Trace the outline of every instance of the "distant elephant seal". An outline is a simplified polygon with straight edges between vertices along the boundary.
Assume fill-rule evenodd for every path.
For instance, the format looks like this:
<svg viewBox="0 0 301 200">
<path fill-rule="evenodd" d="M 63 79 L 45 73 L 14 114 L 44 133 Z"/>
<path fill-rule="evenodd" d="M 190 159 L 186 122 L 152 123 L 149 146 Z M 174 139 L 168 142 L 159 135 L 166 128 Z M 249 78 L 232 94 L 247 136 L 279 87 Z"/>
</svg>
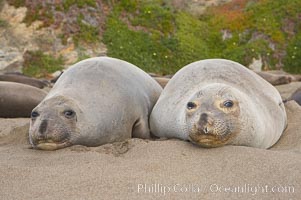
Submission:
<svg viewBox="0 0 301 200">
<path fill-rule="evenodd" d="M 161 77 L 153 77 L 154 81 L 155 79 L 161 87 L 164 88 L 170 79 L 169 78 Z"/>
<path fill-rule="evenodd" d="M 268 82 L 273 85 L 278 85 L 287 84 L 293 81 L 294 77 L 292 75 L 280 74 L 275 74 L 270 72 L 266 72 L 260 71 L 261 72 L 256 72 L 256 73 Z"/>
<path fill-rule="evenodd" d="M 194 143 L 204 147 L 216 147 L 228 144 L 254 147 L 261 148 L 268 148 L 277 142 L 287 125 L 287 118 L 284 106 L 280 95 L 276 89 L 258 75 L 236 62 L 222 59 L 209 59 L 192 63 L 186 66 L 176 73 L 174 77 L 169 81 L 153 109 L 150 119 L 150 125 L 152 133 L 158 137 L 175 138 L 192 141 Z"/>
<path fill-rule="evenodd" d="M 24 84 L 39 88 L 41 89 L 49 85 L 50 84 L 45 81 L 41 81 L 41 80 L 29 77 L 22 74 L 10 73 L 6 74 L 0 74 L 0 81 L 13 82 L 21 83 Z"/>
<path fill-rule="evenodd" d="M 284 101 L 286 102 L 292 100 L 296 101 L 300 106 L 301 104 L 301 88 L 298 88 L 289 98 Z"/>
<path fill-rule="evenodd" d="M 18 83 L 10 82 L 0 81 L 0 117 L 5 118 L 30 117 L 32 109 L 36 107 L 43 99 L 47 94 L 47 93 L 40 89 L 27 85 Z"/>
<path fill-rule="evenodd" d="M 97 57 L 84 60 L 71 67 L 63 73 L 47 96 L 32 112 L 32 118 L 30 126 L 29 135 L 30 142 L 34 148 L 46 150 L 54 150 L 73 145 L 98 146 L 104 144 L 124 140 L 131 137 L 150 138 L 150 132 L 148 122 L 150 113 L 162 90 L 159 84 L 143 71 L 137 67 L 127 62 L 117 59 L 106 57 Z"/>
</svg>

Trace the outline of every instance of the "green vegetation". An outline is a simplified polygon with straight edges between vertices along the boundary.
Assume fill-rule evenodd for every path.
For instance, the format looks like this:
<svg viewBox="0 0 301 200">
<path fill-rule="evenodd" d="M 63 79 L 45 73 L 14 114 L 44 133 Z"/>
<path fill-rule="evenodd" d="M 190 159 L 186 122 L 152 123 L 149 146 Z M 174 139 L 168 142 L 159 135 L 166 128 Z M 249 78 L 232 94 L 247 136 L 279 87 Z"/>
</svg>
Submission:
<svg viewBox="0 0 301 200">
<path fill-rule="evenodd" d="M 4 20 L 0 19 L 0 28 L 5 28 L 9 26 L 9 24 Z"/>
<path fill-rule="evenodd" d="M 108 54 L 113 57 L 122 58 L 129 62 L 134 63 L 143 69 L 147 71 L 159 72 L 163 71 L 164 73 L 168 67 L 172 60 L 171 56 L 172 52 L 165 46 L 167 45 L 162 45 L 161 40 L 168 40 L 167 38 L 160 38 L 160 35 L 154 35 L 141 31 L 137 31 L 129 30 L 126 24 L 120 21 L 118 18 L 111 17 L 107 22 L 107 29 L 103 37 L 108 49 Z M 164 42 L 168 44 L 168 41 Z M 159 37 L 159 40 L 156 38 Z"/>
<path fill-rule="evenodd" d="M 12 5 L 17 8 L 21 7 L 25 7 L 26 3 L 24 0 L 5 0 L 11 5 Z"/>
<path fill-rule="evenodd" d="M 185 13 L 178 13 L 176 16 L 177 33 L 176 31 L 175 36 L 177 42 L 177 46 L 175 47 L 176 53 L 177 65 L 180 67 L 190 63 L 197 60 L 209 58 L 214 57 L 218 57 L 216 50 L 217 45 L 215 44 L 220 44 L 221 42 L 220 34 L 210 27 L 205 22 L 201 21 L 190 15 Z"/>
<path fill-rule="evenodd" d="M 38 3 L 30 5 L 25 21 L 29 25 L 36 20 L 44 21 L 44 26 L 50 26 L 53 22 L 58 27 L 64 27 L 54 17 L 54 12 L 68 13 L 68 30 L 63 30 L 61 37 L 64 42 L 68 37 L 72 37 L 78 49 L 83 43 L 90 44 L 96 44 L 102 40 L 106 44 L 108 51 L 108 56 L 116 57 L 132 63 L 146 71 L 167 74 L 174 73 L 186 64 L 202 59 L 213 58 L 223 58 L 233 60 L 247 66 L 255 59 L 261 58 L 264 64 L 264 69 L 277 69 L 282 68 L 289 72 L 301 73 L 301 31 L 300 12 L 301 0 L 235 0 L 219 6 L 210 7 L 201 15 L 197 17 L 181 10 L 175 10 L 167 0 L 149 0 L 145 1 L 137 0 L 103 0 L 99 3 L 106 8 L 102 19 L 106 18 L 105 27 L 98 27 L 90 25 L 85 19 L 87 10 L 81 9 L 73 16 L 70 7 L 84 8 L 88 6 L 96 8 L 97 4 L 95 0 L 63 0 L 61 4 L 55 3 L 44 4 Z M 11 4 L 17 6 L 24 6 L 27 1 L 13 0 L 6 0 Z M 63 8 L 58 7 L 62 4 Z"/>
<path fill-rule="evenodd" d="M 31 25 L 34 21 L 39 20 L 43 22 L 43 27 L 45 27 L 49 26 L 54 23 L 54 19 L 53 14 L 50 8 L 51 7 L 43 7 L 42 3 L 32 3 L 32 5 L 28 7 L 27 6 L 30 2 L 29 2 L 22 0 L 7 0 L 8 3 L 13 6 L 17 8 L 21 7 L 27 7 L 27 14 L 26 15 L 23 21 L 25 22 L 27 26 Z"/>
<path fill-rule="evenodd" d="M 108 48 L 108 55 L 126 60 L 138 66 L 144 70 L 164 74 L 174 73 L 183 66 L 189 63 L 200 59 L 209 58 L 215 55 L 217 50 L 215 44 L 210 43 L 211 41 L 221 43 L 220 33 L 216 31 L 209 35 L 210 31 L 214 31 L 207 24 L 186 13 L 180 12 L 175 12 L 165 4 L 163 7 L 163 1 L 149 1 L 142 5 L 133 0 L 128 3 L 134 4 L 136 10 L 131 10 L 131 13 L 136 13 L 124 19 L 121 14 L 129 9 L 128 6 L 122 9 L 125 4 L 121 2 L 120 4 L 114 5 L 115 9 L 113 13 L 108 19 L 106 25 L 106 31 L 104 32 L 103 39 Z"/>
<path fill-rule="evenodd" d="M 298 34 L 290 43 L 287 48 L 287 54 L 284 60 L 284 66 L 285 71 L 293 73 L 297 73 L 301 74 L 301 38 L 301 34 Z"/>
<path fill-rule="evenodd" d="M 65 11 L 66 10 L 70 10 L 68 9 L 72 6 L 77 6 L 78 8 L 82 8 L 86 6 L 96 7 L 96 3 L 95 0 L 63 0 L 62 4 Z"/>
<path fill-rule="evenodd" d="M 23 73 L 26 75 L 38 77 L 44 77 L 48 75 L 46 74 L 52 73 L 59 70 L 62 70 L 64 62 L 62 57 L 56 58 L 50 55 L 45 54 L 41 51 L 27 51 L 24 56 Z"/>
<path fill-rule="evenodd" d="M 121 1 L 120 3 L 113 6 L 115 10 L 112 13 L 108 18 L 106 25 L 106 30 L 103 36 L 103 40 L 107 47 L 109 56 L 120 58 L 132 63 L 147 71 L 166 74 L 178 67 L 180 65 L 175 65 L 177 58 L 176 50 L 178 45 L 178 42 L 173 34 L 175 28 L 173 14 L 167 6 L 159 6 L 163 3 L 157 0 L 155 5 L 154 2 L 150 1 L 142 3 L 138 1 L 133 0 L 131 1 Z M 129 15 L 129 18 L 123 19 L 119 16 L 125 11 L 130 11 L 135 14 Z M 133 9 L 139 9 L 136 11 Z"/>
<path fill-rule="evenodd" d="M 86 6 L 96 7 L 96 1 L 94 0 L 62 0 L 62 3 L 59 2 L 59 5 L 55 8 L 60 9 L 60 7 L 62 7 L 67 11 L 72 6 L 77 6 L 78 8 L 82 8 Z M 7 2 L 11 5 L 15 6 L 17 8 L 22 7 L 26 7 L 26 4 L 27 2 L 23 0 L 7 0 Z M 36 4 L 42 4 L 37 2 L 38 3 L 34 4 L 36 7 Z M 39 8 L 43 7 L 41 5 L 37 7 L 41 7 Z"/>
<path fill-rule="evenodd" d="M 301 0 L 295 0 L 290 1 L 282 0 L 247 0 L 235 0 L 226 4 L 208 9 L 199 19 L 187 13 L 180 11 L 176 12 L 165 4 L 163 0 L 157 0 L 141 1 L 137 0 L 123 1 L 113 4 L 113 13 L 108 18 L 104 35 L 103 42 L 108 46 L 108 55 L 129 61 L 145 70 L 160 73 L 173 73 L 183 66 L 191 62 L 202 59 L 211 58 L 224 58 L 233 60 L 241 63 L 246 66 L 250 64 L 254 58 L 262 58 L 265 65 L 264 69 L 275 69 L 276 64 L 284 63 L 284 69 L 291 72 L 301 73 L 301 61 L 297 61 L 301 54 L 300 38 L 301 32 L 297 32 L 301 27 L 298 16 L 300 16 Z M 223 31 L 227 31 L 230 35 L 223 39 Z M 284 56 L 287 50 L 287 56 Z"/>
<path fill-rule="evenodd" d="M 247 66 L 251 62 L 252 58 L 262 57 L 266 69 L 275 69 L 276 63 L 282 63 L 284 58 L 281 55 L 285 54 L 286 45 L 291 42 L 292 36 L 301 33 L 296 31 L 300 27 L 298 17 L 301 13 L 299 8 L 301 5 L 301 1 L 297 0 L 288 1 L 284 0 L 279 0 L 275 1 L 271 0 L 255 0 L 251 1 L 243 0 L 233 0 L 231 3 L 211 9 L 208 13 L 208 23 L 220 30 L 231 30 L 233 37 L 224 41 L 225 45 L 222 57 L 235 60 Z M 231 45 L 228 43 L 236 37 L 238 41 L 234 41 L 237 47 L 231 49 Z M 287 66 L 288 62 L 285 62 L 284 69 L 285 69 L 291 72 L 298 72 L 295 70 L 290 70 L 290 66 Z M 299 72 L 301 72 L 301 65 L 299 65 Z M 291 31 L 292 27 L 296 30 Z"/>
<path fill-rule="evenodd" d="M 27 9 L 27 13 L 23 21 L 28 25 L 32 24 L 33 22 L 38 20 L 43 22 L 42 28 L 43 27 L 47 27 L 53 24 L 54 22 L 54 17 L 52 12 L 51 9 L 46 8 L 42 8 L 40 4 L 36 9 L 28 10 Z"/>
<path fill-rule="evenodd" d="M 1 11 L 4 5 L 4 0 L 0 0 L 0 9 Z"/>
<path fill-rule="evenodd" d="M 80 47 L 78 47 L 78 58 L 76 62 L 78 62 L 82 60 L 90 58 L 91 57 L 84 52 L 86 50 L 84 48 Z"/>
<path fill-rule="evenodd" d="M 96 7 L 96 0 L 62 0 L 62 2 L 50 3 L 45 3 L 41 0 L 36 2 L 32 2 L 16 0 L 8 0 L 8 3 L 16 7 L 27 7 L 27 12 L 25 17 L 23 21 L 28 26 L 32 24 L 33 22 L 38 20 L 44 23 L 41 27 L 48 27 L 54 24 L 54 27 L 58 27 L 64 23 L 66 23 L 68 27 L 72 28 L 62 29 L 63 33 L 61 36 L 63 43 L 66 43 L 67 38 L 71 36 L 77 46 L 81 43 L 85 43 L 90 44 L 100 41 L 99 27 L 92 26 L 84 20 L 84 15 L 85 11 L 78 10 L 78 12 L 73 12 L 69 10 L 72 5 L 75 9 L 87 7 Z M 57 13 L 61 16 L 67 14 L 68 18 L 75 18 L 76 20 L 74 23 L 74 19 L 69 19 L 69 21 L 63 23 L 62 19 L 55 19 L 55 12 Z M 68 17 L 68 12 L 70 13 Z"/>
<path fill-rule="evenodd" d="M 174 24 L 173 26 L 174 19 L 173 14 L 170 10 L 169 7 L 163 6 L 159 4 L 149 3 L 150 4 L 145 3 L 140 5 L 138 14 L 131 20 L 131 24 L 134 26 L 142 26 L 147 28 L 151 30 L 152 31 L 158 31 L 163 34 L 166 35 L 172 33 L 174 30 Z"/>
<path fill-rule="evenodd" d="M 84 41 L 86 43 L 94 43 L 100 41 L 99 33 L 98 28 L 93 26 L 89 24 L 84 22 L 84 17 L 83 15 L 79 15 L 77 19 L 77 23 L 79 27 L 79 31 L 77 32 L 73 35 L 73 39 L 77 47 L 81 41 Z"/>
</svg>

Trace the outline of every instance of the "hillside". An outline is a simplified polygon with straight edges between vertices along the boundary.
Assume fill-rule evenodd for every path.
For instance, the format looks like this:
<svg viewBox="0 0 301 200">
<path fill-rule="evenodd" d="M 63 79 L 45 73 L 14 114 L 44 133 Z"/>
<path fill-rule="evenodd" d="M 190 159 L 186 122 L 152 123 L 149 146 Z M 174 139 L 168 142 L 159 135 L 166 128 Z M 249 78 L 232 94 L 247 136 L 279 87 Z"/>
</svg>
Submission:
<svg viewBox="0 0 301 200">
<path fill-rule="evenodd" d="M 272 69 L 281 69 L 293 73 L 301 73 L 301 9 L 301 0 L 231 0 L 201 0 L 197 1 L 171 0 L 150 0 L 146 1 L 134 0 L 125 1 L 103 0 L 83 0 L 77 1 L 71 0 L 41 1 L 1 0 L 0 31 L 1 37 L 0 42 L 3 46 L 0 51 L 0 68 L 9 71 L 22 70 L 27 74 L 42 77 L 85 58 L 93 56 L 106 55 L 123 59 L 132 63 L 147 71 L 162 74 L 171 74 L 190 62 L 208 58 L 224 58 L 234 60 L 252 68 L 265 70 Z"/>
</svg>

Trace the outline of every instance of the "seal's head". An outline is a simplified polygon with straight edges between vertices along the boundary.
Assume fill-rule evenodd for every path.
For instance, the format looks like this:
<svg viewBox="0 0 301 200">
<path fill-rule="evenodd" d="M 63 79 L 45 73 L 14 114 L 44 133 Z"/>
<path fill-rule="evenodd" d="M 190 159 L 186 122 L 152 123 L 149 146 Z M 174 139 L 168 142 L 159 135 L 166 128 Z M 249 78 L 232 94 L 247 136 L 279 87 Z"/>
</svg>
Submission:
<svg viewBox="0 0 301 200">
<path fill-rule="evenodd" d="M 72 145 L 78 134 L 77 123 L 78 116 L 77 116 L 80 112 L 80 110 L 73 100 L 67 98 L 62 96 L 57 96 L 50 98 L 43 101 L 35 108 L 34 108 L 31 114 L 31 120 L 29 132 L 29 139 L 31 144 L 33 148 L 45 150 L 54 150 L 66 147 Z"/>
<path fill-rule="evenodd" d="M 187 130 L 189 135 L 189 140 L 194 143 L 204 147 L 216 147 L 221 146 L 227 144 L 240 132 L 242 124 L 241 125 L 240 114 L 241 111 L 239 98 L 237 98 L 236 89 L 226 85 L 222 84 L 218 84 L 214 83 L 206 86 L 200 89 L 197 93 L 193 95 L 187 103 L 185 109 Z"/>
</svg>

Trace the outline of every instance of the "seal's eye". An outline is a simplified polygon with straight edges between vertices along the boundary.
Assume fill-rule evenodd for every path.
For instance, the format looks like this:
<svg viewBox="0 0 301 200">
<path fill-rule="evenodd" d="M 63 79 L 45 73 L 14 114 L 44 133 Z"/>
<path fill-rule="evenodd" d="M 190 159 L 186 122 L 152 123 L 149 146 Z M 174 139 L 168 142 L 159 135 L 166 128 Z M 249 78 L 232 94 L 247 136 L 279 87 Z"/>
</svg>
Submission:
<svg viewBox="0 0 301 200">
<path fill-rule="evenodd" d="M 64 111 L 64 115 L 66 118 L 70 118 L 69 119 L 74 117 L 75 116 L 75 112 L 71 110 L 68 110 Z"/>
<path fill-rule="evenodd" d="M 193 102 L 188 102 L 187 105 L 187 109 L 190 110 L 195 108 L 198 106 Z"/>
<path fill-rule="evenodd" d="M 37 118 L 39 115 L 39 113 L 35 111 L 34 110 L 31 114 L 31 118 Z"/>
<path fill-rule="evenodd" d="M 233 105 L 234 104 L 233 101 L 229 100 L 228 100 L 224 102 L 223 105 L 228 108 L 231 108 Z"/>
</svg>

